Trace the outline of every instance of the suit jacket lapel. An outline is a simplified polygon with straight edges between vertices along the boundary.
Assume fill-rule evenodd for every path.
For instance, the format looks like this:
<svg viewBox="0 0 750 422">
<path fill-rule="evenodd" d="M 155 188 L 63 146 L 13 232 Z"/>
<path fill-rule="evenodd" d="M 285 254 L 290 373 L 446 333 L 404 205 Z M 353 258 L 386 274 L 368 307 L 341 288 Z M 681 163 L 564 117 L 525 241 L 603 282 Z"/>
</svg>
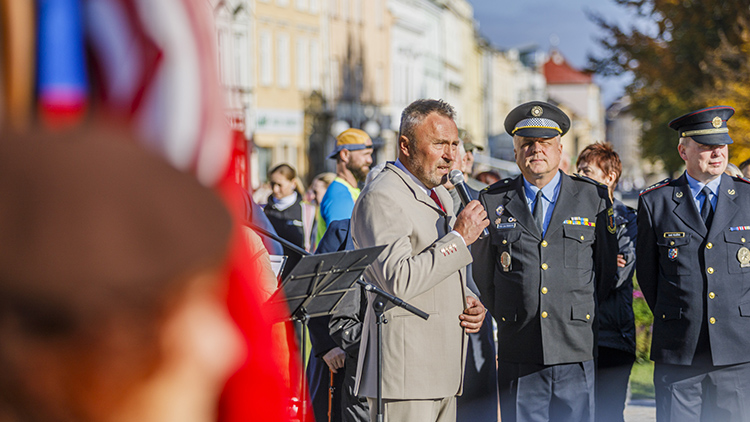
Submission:
<svg viewBox="0 0 750 422">
<path fill-rule="evenodd" d="M 689 227 L 703 237 L 707 234 L 706 228 L 694 203 L 691 190 L 690 189 L 684 172 L 681 177 L 677 179 L 675 184 L 665 188 L 672 189 L 672 198 L 675 204 L 673 212 Z"/>
<path fill-rule="evenodd" d="M 534 221 L 531 213 L 527 204 L 523 183 L 523 176 L 521 174 L 511 182 L 515 184 L 514 188 L 507 191 L 505 197 L 505 208 L 517 221 L 521 225 L 526 228 L 527 232 L 541 240 L 541 234 Z"/>
<path fill-rule="evenodd" d="M 729 222 L 739 210 L 739 206 L 735 202 L 737 196 L 735 182 L 730 176 L 723 174 L 720 186 L 720 192 L 717 192 L 717 202 L 710 231 L 708 237 L 714 237 L 720 234 L 724 228 L 728 226 Z"/>
</svg>

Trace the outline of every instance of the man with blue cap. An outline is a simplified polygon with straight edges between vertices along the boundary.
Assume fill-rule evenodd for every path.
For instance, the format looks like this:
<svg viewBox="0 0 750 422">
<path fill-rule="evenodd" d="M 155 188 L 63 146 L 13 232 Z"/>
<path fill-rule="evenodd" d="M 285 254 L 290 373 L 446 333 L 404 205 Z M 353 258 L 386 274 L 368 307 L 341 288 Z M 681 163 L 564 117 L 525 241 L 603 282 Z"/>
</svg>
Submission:
<svg viewBox="0 0 750 422">
<path fill-rule="evenodd" d="M 606 186 L 587 178 L 567 175 L 558 169 L 563 149 L 560 139 L 570 128 L 570 119 L 561 109 L 546 102 L 533 101 L 516 107 L 505 119 L 505 130 L 513 137 L 515 160 L 521 172 L 520 176 L 500 181 L 481 191 L 479 200 L 485 208 L 491 221 L 488 236 L 476 242 L 472 249 L 474 279 L 490 312 L 498 323 L 498 379 L 502 421 L 594 421 L 594 370 L 597 297 L 602 298 L 610 291 L 616 269 L 617 243 L 612 206 Z"/>
<path fill-rule="evenodd" d="M 654 379 L 658 421 L 750 421 L 750 281 L 750 182 L 723 174 L 728 161 L 728 145 L 733 143 L 728 133 L 727 121 L 735 112 L 731 106 L 714 106 L 689 113 L 670 122 L 669 126 L 677 131 L 679 138 L 678 151 L 687 168 L 678 179 L 663 181 L 643 191 L 639 198 L 636 273 L 645 298 L 654 314 L 651 359 L 655 361 Z"/>
</svg>

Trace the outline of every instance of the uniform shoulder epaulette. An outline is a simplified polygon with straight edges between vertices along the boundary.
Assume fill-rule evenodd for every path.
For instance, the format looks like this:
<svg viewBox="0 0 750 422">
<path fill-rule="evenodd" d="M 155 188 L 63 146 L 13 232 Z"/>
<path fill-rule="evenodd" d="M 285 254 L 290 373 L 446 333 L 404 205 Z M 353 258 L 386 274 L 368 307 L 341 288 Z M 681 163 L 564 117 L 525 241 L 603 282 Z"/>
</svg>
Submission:
<svg viewBox="0 0 750 422">
<path fill-rule="evenodd" d="M 750 179 L 748 179 L 744 177 L 737 177 L 733 176 L 733 179 L 736 181 L 741 181 L 750 184 Z"/>
<path fill-rule="evenodd" d="M 511 182 L 514 178 L 506 178 L 486 187 L 479 192 L 482 193 L 489 193 L 489 194 L 502 192 L 506 190 L 513 185 Z"/>
<path fill-rule="evenodd" d="M 642 190 L 639 195 L 642 195 L 667 185 L 672 180 L 669 178 L 667 178 L 650 186 Z"/>
<path fill-rule="evenodd" d="M 603 183 L 597 181 L 586 176 L 579 174 L 575 173 L 577 174 L 572 174 L 570 177 L 575 180 L 584 181 L 606 189 L 608 189 L 607 185 Z"/>
</svg>

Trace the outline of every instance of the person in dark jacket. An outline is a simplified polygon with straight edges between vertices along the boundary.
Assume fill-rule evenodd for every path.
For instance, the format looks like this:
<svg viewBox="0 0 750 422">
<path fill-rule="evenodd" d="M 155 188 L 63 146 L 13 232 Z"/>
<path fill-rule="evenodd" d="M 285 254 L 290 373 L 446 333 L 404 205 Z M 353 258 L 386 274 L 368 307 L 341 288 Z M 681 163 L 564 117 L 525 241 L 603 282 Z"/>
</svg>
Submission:
<svg viewBox="0 0 750 422">
<path fill-rule="evenodd" d="M 729 154 L 728 144 L 733 144 L 726 121 L 735 113 L 731 106 L 715 106 L 685 114 L 669 123 L 679 136 L 678 152 L 686 165 L 686 171 L 677 179 L 663 181 L 643 191 L 639 198 L 636 272 L 643 295 L 654 314 L 651 359 L 655 362 L 654 377 L 657 420 L 661 422 L 706 421 L 750 421 L 750 281 L 750 181 L 724 174 Z"/>
<path fill-rule="evenodd" d="M 616 235 L 618 242 L 617 271 L 612 289 L 599 305 L 599 314 L 598 353 L 596 375 L 595 413 L 597 422 L 623 422 L 623 415 L 630 372 L 635 359 L 635 325 L 632 304 L 633 276 L 635 268 L 635 242 L 637 230 L 636 211 L 624 204 L 613 195 L 621 174 L 622 166 L 619 156 L 609 143 L 597 143 L 586 146 L 580 154 L 576 163 L 579 174 L 607 185 L 610 198 L 613 202 L 615 223 L 617 227 Z"/>
<path fill-rule="evenodd" d="M 280 164 L 270 170 L 268 176 L 273 192 L 268 199 L 268 203 L 265 207 L 264 211 L 278 235 L 282 238 L 309 252 L 311 247 L 314 243 L 315 223 L 315 207 L 303 203 L 303 195 L 297 180 L 296 170 L 288 164 Z M 301 254 L 284 245 L 284 254 L 288 257 L 282 273 L 282 280 L 288 275 L 301 258 Z"/>
</svg>

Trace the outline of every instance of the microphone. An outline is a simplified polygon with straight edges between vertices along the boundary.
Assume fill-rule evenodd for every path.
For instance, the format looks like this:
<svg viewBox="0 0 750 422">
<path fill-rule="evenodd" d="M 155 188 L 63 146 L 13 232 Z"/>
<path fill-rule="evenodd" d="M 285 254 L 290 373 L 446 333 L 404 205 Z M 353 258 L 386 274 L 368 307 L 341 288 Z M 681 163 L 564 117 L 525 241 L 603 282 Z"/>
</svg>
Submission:
<svg viewBox="0 0 750 422">
<path fill-rule="evenodd" d="M 450 171 L 449 175 L 449 179 L 456 189 L 462 203 L 464 207 L 473 199 L 471 195 L 466 186 L 463 174 L 459 169 L 455 169 Z M 489 234 L 487 228 L 483 228 L 482 237 L 486 237 L 490 235 Z"/>
</svg>

